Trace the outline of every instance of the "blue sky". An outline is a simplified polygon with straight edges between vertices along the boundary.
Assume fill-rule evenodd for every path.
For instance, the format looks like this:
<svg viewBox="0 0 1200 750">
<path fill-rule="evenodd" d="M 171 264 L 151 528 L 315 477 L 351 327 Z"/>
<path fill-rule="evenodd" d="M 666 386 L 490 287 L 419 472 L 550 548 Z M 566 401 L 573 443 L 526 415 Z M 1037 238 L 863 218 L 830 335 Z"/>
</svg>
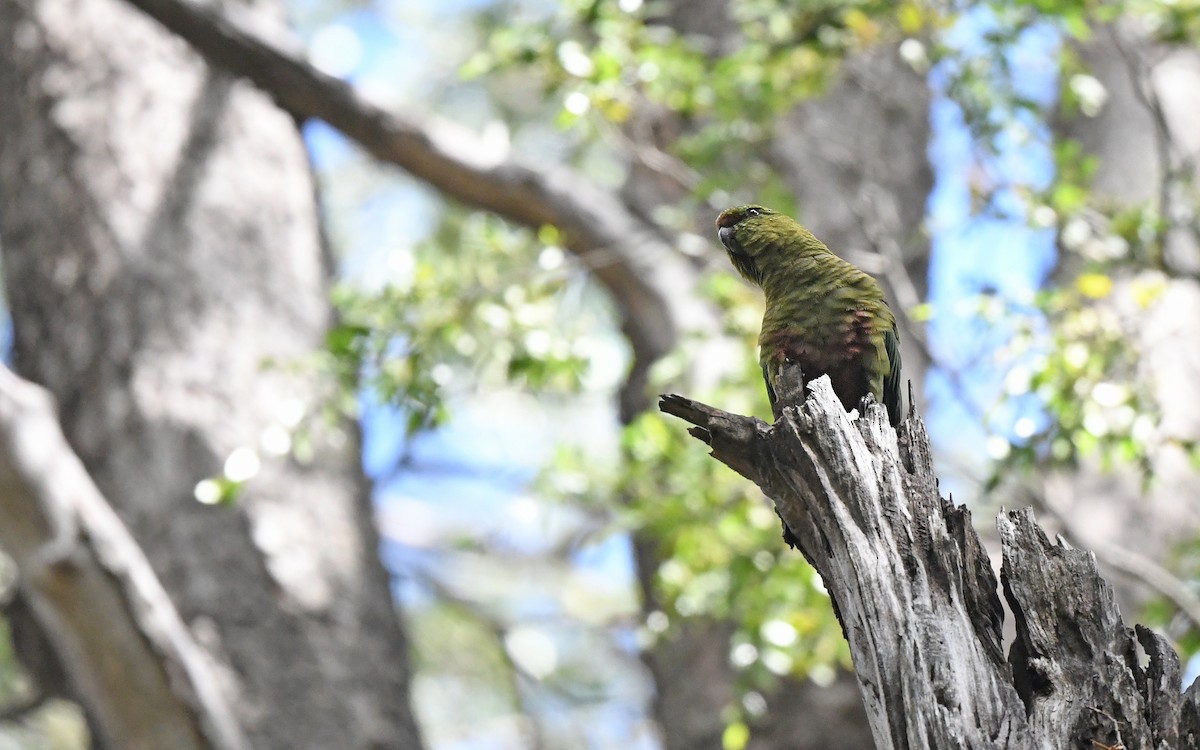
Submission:
<svg viewBox="0 0 1200 750">
<path fill-rule="evenodd" d="M 1007 302 L 1028 306 L 1055 262 L 1054 230 L 1029 226 L 1025 201 L 1007 184 L 1044 188 L 1054 175 L 1044 126 L 1024 115 L 997 136 L 995 156 L 982 166 L 987 182 L 1001 186 L 994 198 L 998 216 L 972 214 L 970 179 L 979 158 L 959 106 L 943 94 L 954 71 L 949 61 L 931 70 L 930 81 L 935 94 L 930 113 L 933 136 L 928 153 L 937 178 L 928 203 L 927 220 L 932 240 L 929 286 L 934 315 L 929 328 L 929 341 L 945 362 L 954 365 L 974 409 L 990 414 L 994 425 L 1009 425 L 1031 411 L 1028 405 L 1002 403 L 1000 388 L 1005 372 L 992 353 L 1007 342 L 1011 331 L 990 325 L 975 317 L 980 293 L 988 290 Z M 924 385 L 932 408 L 925 416 L 934 441 L 948 452 L 951 446 L 965 446 L 966 452 L 942 464 L 943 489 L 970 498 L 976 490 L 958 473 L 964 463 L 975 471 L 984 469 L 986 435 L 971 407 L 965 407 L 944 374 L 934 371 Z M 1057 98 L 1056 54 L 1059 42 L 1056 32 L 1046 27 L 1032 27 L 1006 52 L 1018 94 L 1047 108 Z M 958 24 L 945 40 L 953 48 L 967 50 L 983 48 L 983 35 L 994 25 L 986 10 L 978 10 Z"/>
</svg>

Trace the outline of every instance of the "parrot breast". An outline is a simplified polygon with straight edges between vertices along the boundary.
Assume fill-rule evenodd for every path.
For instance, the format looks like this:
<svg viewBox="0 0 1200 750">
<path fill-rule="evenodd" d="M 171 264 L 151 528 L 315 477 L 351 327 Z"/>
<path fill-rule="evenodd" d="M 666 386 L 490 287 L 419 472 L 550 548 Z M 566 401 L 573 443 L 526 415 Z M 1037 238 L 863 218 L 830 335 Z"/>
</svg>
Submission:
<svg viewBox="0 0 1200 750">
<path fill-rule="evenodd" d="M 854 409 L 868 393 L 887 408 L 892 425 L 900 423 L 900 362 L 895 320 L 875 279 L 833 253 L 814 235 L 792 219 L 763 206 L 749 204 L 726 209 L 717 218 L 717 234 L 737 272 L 763 289 L 766 307 L 759 340 L 761 365 L 776 418 L 779 408 L 773 386 L 785 361 L 799 364 L 806 382 L 828 374 L 837 397 L 848 411 Z"/>
<path fill-rule="evenodd" d="M 774 375 L 785 361 L 795 362 L 802 369 L 805 381 L 811 381 L 824 375 L 829 375 L 835 394 L 848 411 L 857 407 L 862 398 L 871 393 L 879 397 L 878 389 L 872 381 L 870 362 L 877 357 L 880 346 L 877 340 L 871 315 L 862 309 L 850 312 L 847 324 L 824 332 L 799 330 L 791 327 L 773 331 L 764 330 L 760 340 L 760 353 L 764 370 Z"/>
</svg>

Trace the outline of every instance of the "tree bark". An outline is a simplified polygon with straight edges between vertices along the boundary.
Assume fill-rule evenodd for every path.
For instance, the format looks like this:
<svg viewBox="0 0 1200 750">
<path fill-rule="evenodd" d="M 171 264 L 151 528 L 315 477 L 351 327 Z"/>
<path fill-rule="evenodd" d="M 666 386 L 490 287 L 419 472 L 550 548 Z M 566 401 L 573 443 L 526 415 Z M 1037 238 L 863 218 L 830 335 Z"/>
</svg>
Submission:
<svg viewBox="0 0 1200 750">
<path fill-rule="evenodd" d="M 18 658 L 31 662 L 40 697 L 61 693 L 85 705 L 96 745 L 108 748 L 212 748 L 240 750 L 250 747 L 223 688 L 224 676 L 187 630 L 138 545 L 95 486 L 60 430 L 52 399 L 46 391 L 0 366 L 0 512 L 7 521 L 0 525 L 0 543 L 23 573 L 16 605 L 5 607 L 14 631 L 28 630 L 31 639 L 15 637 Z"/>
<path fill-rule="evenodd" d="M 923 422 L 914 415 L 893 431 L 881 406 L 864 402 L 864 416 L 852 420 L 838 402 L 826 377 L 810 385 L 811 396 L 770 425 L 677 396 L 664 396 L 659 408 L 696 425 L 688 431 L 711 447 L 713 456 L 760 486 L 771 499 L 796 544 L 822 576 L 849 643 L 877 748 L 1174 747 L 1196 747 L 1199 683 L 1181 696 L 1179 660 L 1165 640 L 1145 628 L 1125 628 L 1111 588 L 1098 574 L 1092 554 L 1049 541 L 1027 509 L 1002 512 L 998 522 L 1003 553 L 1001 580 L 1015 622 L 1016 640 L 1006 659 L 1002 649 L 1003 614 L 993 570 L 966 510 L 940 498 Z M 1145 667 L 1139 657 L 1139 644 L 1149 658 Z"/>
<path fill-rule="evenodd" d="M 331 315 L 325 294 L 328 274 L 306 155 L 293 121 L 259 92 L 210 66 L 128 5 L 108 0 L 16 0 L 0 4 L 0 188 L 0 236 L 18 372 L 48 388 L 60 405 L 63 430 L 86 469 L 132 531 L 193 635 L 223 675 L 241 727 L 253 747 L 420 747 L 409 701 L 407 647 L 379 558 L 366 481 L 359 467 L 358 435 L 351 425 L 315 429 L 312 461 L 270 456 L 257 449 L 264 432 L 290 424 L 297 413 L 317 411 L 324 384 L 294 370 L 321 345 Z M 192 497 L 197 481 L 221 474 L 224 460 L 236 449 L 256 450 L 262 466 L 230 506 L 204 506 Z"/>
</svg>

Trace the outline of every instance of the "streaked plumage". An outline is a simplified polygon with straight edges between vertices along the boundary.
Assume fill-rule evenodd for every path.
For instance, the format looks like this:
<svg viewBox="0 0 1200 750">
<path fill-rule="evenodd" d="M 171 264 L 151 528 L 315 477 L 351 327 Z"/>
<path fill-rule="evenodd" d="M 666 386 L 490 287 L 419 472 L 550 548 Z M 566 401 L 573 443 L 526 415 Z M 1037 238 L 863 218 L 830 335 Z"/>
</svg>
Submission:
<svg viewBox="0 0 1200 750">
<path fill-rule="evenodd" d="M 734 266 L 745 278 L 764 289 L 766 308 L 759 340 L 761 364 L 773 411 L 778 419 L 780 409 L 772 385 L 781 363 L 790 360 L 799 364 L 807 381 L 828 373 L 835 392 L 846 409 L 854 409 L 868 392 L 886 407 L 893 426 L 901 420 L 900 359 L 896 321 L 876 280 L 830 251 L 820 240 L 791 218 L 759 205 L 745 205 L 724 210 L 717 219 L 718 235 Z"/>
</svg>

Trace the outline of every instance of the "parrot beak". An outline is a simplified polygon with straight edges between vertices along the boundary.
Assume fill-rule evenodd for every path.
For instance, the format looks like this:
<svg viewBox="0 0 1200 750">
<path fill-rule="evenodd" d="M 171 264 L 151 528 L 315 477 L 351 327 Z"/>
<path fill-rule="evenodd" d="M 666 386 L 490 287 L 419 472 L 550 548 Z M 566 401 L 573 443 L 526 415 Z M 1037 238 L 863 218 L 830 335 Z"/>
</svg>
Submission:
<svg viewBox="0 0 1200 750">
<path fill-rule="evenodd" d="M 754 260 L 750 254 L 746 253 L 736 239 L 734 226 L 721 226 L 718 231 L 718 236 L 721 242 L 725 247 L 732 263 L 743 276 L 754 283 L 761 284 L 761 278 Z"/>
<path fill-rule="evenodd" d="M 719 239 L 726 248 L 732 252 L 735 251 L 734 228 L 733 226 L 721 226 L 718 230 L 718 235 Z"/>
</svg>

